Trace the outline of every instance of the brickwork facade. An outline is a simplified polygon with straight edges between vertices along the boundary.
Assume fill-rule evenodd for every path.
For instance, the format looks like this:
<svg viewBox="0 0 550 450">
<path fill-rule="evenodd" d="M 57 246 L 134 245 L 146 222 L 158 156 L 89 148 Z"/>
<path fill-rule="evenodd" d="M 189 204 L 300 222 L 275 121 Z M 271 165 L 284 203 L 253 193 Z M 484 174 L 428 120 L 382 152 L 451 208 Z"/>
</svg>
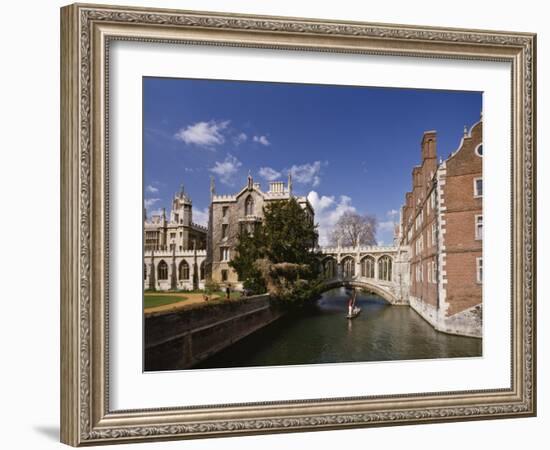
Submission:
<svg viewBox="0 0 550 450">
<path fill-rule="evenodd" d="M 406 194 L 401 216 L 399 245 L 409 251 L 410 276 L 409 299 L 411 306 L 437 329 L 450 333 L 481 337 L 482 283 L 482 248 L 483 226 L 482 200 L 483 192 L 482 167 L 482 121 L 478 121 L 470 130 L 466 130 L 458 149 L 445 160 L 437 161 L 437 136 L 435 131 L 425 132 L 421 144 L 421 164 L 412 170 L 412 190 Z"/>
<path fill-rule="evenodd" d="M 446 162 L 447 170 L 444 197 L 446 204 L 446 224 L 445 243 L 447 259 L 446 264 L 446 285 L 447 315 L 451 316 L 475 307 L 481 303 L 482 291 L 482 249 L 483 227 L 482 201 L 483 195 L 482 162 L 482 123 L 478 122 L 464 137 L 460 147 Z"/>
</svg>

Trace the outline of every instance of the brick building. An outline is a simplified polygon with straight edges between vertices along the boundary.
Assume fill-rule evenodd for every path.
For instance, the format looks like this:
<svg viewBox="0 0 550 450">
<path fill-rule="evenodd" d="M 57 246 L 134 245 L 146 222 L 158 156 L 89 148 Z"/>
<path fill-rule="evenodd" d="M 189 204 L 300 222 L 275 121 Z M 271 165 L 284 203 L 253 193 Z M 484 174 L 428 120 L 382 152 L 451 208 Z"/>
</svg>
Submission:
<svg viewBox="0 0 550 450">
<path fill-rule="evenodd" d="M 208 235 L 207 262 L 209 269 L 211 280 L 216 283 L 223 285 L 229 284 L 234 287 L 240 287 L 241 283 L 235 270 L 230 267 L 229 263 L 233 257 L 240 230 L 244 228 L 250 231 L 263 221 L 263 209 L 266 204 L 273 201 L 287 200 L 293 196 L 300 205 L 306 212 L 313 223 L 314 217 L 314 211 L 306 196 L 294 196 L 292 190 L 292 179 L 289 174 L 287 187 L 283 181 L 270 181 L 268 191 L 262 191 L 260 183 L 254 183 L 252 176 L 248 175 L 247 183 L 238 193 L 229 195 L 216 195 L 213 182 L 211 188 L 211 199 Z"/>
<path fill-rule="evenodd" d="M 483 260 L 482 255 L 483 221 L 482 204 L 483 192 L 482 169 L 482 120 L 465 130 L 460 146 L 445 160 L 437 161 L 437 136 L 435 131 L 425 132 L 421 142 L 421 164 L 412 169 L 412 190 L 406 193 L 405 202 L 402 208 L 399 235 L 399 246 L 409 250 L 409 300 L 412 307 L 438 330 L 455 334 L 481 337 Z"/>
</svg>

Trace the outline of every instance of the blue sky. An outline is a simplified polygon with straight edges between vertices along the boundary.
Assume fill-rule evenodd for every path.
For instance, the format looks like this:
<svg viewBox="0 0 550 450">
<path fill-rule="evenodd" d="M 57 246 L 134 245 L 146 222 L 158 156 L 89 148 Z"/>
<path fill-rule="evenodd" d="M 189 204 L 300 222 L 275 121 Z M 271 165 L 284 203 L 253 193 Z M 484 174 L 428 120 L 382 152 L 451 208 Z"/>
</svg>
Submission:
<svg viewBox="0 0 550 450">
<path fill-rule="evenodd" d="M 320 228 L 321 243 L 325 244 L 331 227 L 342 213 L 349 210 L 376 215 L 379 222 L 378 241 L 387 244 L 392 242 L 392 222 L 398 220 L 398 211 L 411 184 L 412 167 L 420 163 L 420 143 L 424 130 L 438 130 L 437 153 L 443 159 L 458 147 L 465 126 L 469 127 L 479 120 L 482 107 L 482 94 L 478 92 L 448 91 L 204 80 L 156 78 L 143 78 L 143 97 L 144 199 L 149 215 L 164 207 L 169 211 L 172 197 L 182 183 L 193 201 L 194 220 L 205 224 L 209 198 L 209 177 L 215 176 L 217 193 L 235 193 L 245 185 L 248 172 L 266 189 L 270 179 L 286 181 L 289 170 L 294 174 L 294 192 L 298 195 L 307 195 L 314 207 Z"/>
</svg>

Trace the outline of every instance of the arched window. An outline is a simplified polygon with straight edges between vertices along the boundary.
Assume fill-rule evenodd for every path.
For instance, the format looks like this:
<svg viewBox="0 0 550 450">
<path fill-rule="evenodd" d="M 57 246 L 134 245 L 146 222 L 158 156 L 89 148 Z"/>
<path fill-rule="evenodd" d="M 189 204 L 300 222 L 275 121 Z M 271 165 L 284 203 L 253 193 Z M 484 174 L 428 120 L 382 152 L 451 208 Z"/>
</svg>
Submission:
<svg viewBox="0 0 550 450">
<path fill-rule="evenodd" d="M 168 267 L 167 263 L 163 260 L 161 260 L 158 265 L 158 279 L 161 280 L 167 280 L 168 278 Z"/>
<path fill-rule="evenodd" d="M 144 265 L 144 280 L 148 279 L 147 278 L 147 267 L 145 263 Z"/>
<path fill-rule="evenodd" d="M 351 278 L 355 276 L 355 262 L 353 258 L 351 257 L 346 257 L 342 262 L 343 274 L 345 278 Z"/>
<path fill-rule="evenodd" d="M 385 255 L 380 257 L 378 261 L 378 277 L 380 280 L 391 281 L 392 277 L 392 260 L 389 256 Z"/>
<path fill-rule="evenodd" d="M 245 214 L 246 216 L 250 216 L 254 214 L 254 201 L 252 197 L 253 196 L 248 196 L 246 200 L 245 201 Z"/>
<path fill-rule="evenodd" d="M 182 260 L 179 265 L 178 270 L 178 276 L 179 280 L 188 280 L 190 275 L 189 266 L 189 264 L 184 260 Z"/>
<path fill-rule="evenodd" d="M 323 263 L 323 267 L 324 277 L 328 279 L 334 278 L 336 275 L 335 264 L 335 260 L 332 258 L 327 258 Z"/>
<path fill-rule="evenodd" d="M 205 262 L 203 261 L 200 265 L 200 280 L 204 280 L 205 278 Z"/>
<path fill-rule="evenodd" d="M 371 278 L 375 278 L 375 261 L 374 257 L 370 256 L 367 256 L 361 260 L 361 275 L 362 277 Z"/>
</svg>

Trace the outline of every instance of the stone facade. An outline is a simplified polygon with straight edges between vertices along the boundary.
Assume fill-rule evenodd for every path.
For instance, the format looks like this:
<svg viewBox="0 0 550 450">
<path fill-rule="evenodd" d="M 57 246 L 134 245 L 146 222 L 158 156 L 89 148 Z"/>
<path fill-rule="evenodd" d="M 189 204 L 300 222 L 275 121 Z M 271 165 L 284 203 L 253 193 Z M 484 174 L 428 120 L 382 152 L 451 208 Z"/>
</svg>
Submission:
<svg viewBox="0 0 550 450">
<path fill-rule="evenodd" d="M 436 144 L 437 140 L 436 131 L 425 132 L 421 144 L 422 163 L 412 170 L 412 191 L 407 193 L 401 212 L 399 235 L 400 248 L 407 249 L 410 254 L 409 262 L 410 284 L 409 300 L 412 307 L 437 329 L 449 333 L 478 337 L 482 336 L 482 240 L 483 226 L 482 203 L 483 190 L 482 171 L 482 120 L 465 130 L 460 146 L 446 160 L 437 162 Z"/>
<path fill-rule="evenodd" d="M 205 269 L 207 228 L 192 222 L 192 201 L 186 194 L 182 185 L 180 192 L 174 196 L 169 221 L 163 208 L 161 215 L 154 215 L 148 220 L 146 211 L 144 208 L 144 272 L 143 277 L 144 289 L 157 290 L 191 290 L 204 288 L 206 270 Z"/>
<path fill-rule="evenodd" d="M 234 256 L 235 248 L 238 242 L 239 232 L 243 229 L 250 231 L 263 222 L 263 208 L 270 202 L 290 199 L 293 196 L 306 212 L 312 222 L 314 221 L 314 211 L 306 197 L 292 195 L 292 180 L 290 174 L 286 187 L 283 181 L 270 181 L 268 191 L 262 191 L 260 183 L 255 183 L 249 174 L 246 185 L 238 193 L 230 195 L 216 195 L 214 185 L 211 188 L 211 200 L 208 233 L 208 265 L 211 279 L 215 283 L 225 286 L 229 285 L 235 288 L 243 288 L 236 272 L 228 264 Z"/>
<path fill-rule="evenodd" d="M 171 250 L 152 250 L 144 252 L 144 270 L 143 281 L 145 290 L 158 290 L 162 291 L 173 290 L 189 290 L 204 289 L 206 280 L 206 250 L 192 250 L 179 251 Z"/>
<path fill-rule="evenodd" d="M 192 201 L 186 194 L 182 185 L 180 191 L 174 196 L 169 220 L 167 220 L 165 208 L 161 215 L 153 215 L 149 220 L 147 217 L 147 212 L 144 208 L 144 251 L 161 250 L 175 250 L 178 252 L 195 249 L 206 249 L 207 228 L 193 222 L 192 215 Z"/>
</svg>

